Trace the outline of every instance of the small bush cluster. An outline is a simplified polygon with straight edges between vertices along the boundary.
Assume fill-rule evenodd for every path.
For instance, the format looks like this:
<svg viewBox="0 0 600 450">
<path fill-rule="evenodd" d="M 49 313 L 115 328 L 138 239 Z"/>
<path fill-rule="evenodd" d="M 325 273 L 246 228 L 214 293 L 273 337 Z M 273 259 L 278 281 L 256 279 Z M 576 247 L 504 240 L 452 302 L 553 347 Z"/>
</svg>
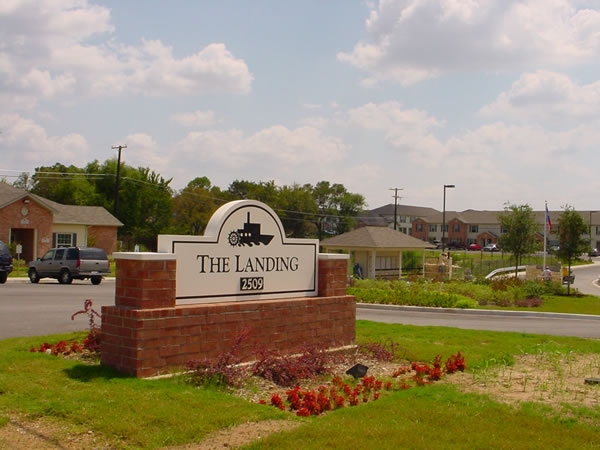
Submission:
<svg viewBox="0 0 600 450">
<path fill-rule="evenodd" d="M 328 372 L 328 368 L 334 355 L 316 347 L 311 347 L 301 350 L 297 355 L 288 355 L 266 350 L 262 350 L 257 361 L 252 365 L 251 370 L 252 375 L 261 377 L 278 385 L 287 387 L 295 385 L 299 380 L 306 379 L 325 374 Z"/>
<path fill-rule="evenodd" d="M 60 356 L 68 356 L 75 354 L 86 352 L 99 355 L 100 351 L 101 337 L 101 330 L 96 324 L 95 317 L 102 317 L 92 307 L 93 304 L 91 299 L 84 300 L 84 309 L 77 312 L 71 316 L 71 320 L 75 320 L 75 317 L 80 314 L 84 314 L 88 315 L 89 329 L 87 336 L 80 342 L 72 342 L 60 341 L 54 344 L 44 342 L 39 348 L 31 347 L 30 352 L 38 352 Z"/>
<path fill-rule="evenodd" d="M 398 381 L 380 380 L 373 376 L 366 376 L 354 383 L 348 383 L 338 376 L 333 377 L 329 385 L 321 385 L 315 389 L 303 389 L 298 385 L 285 392 L 285 396 L 276 393 L 272 395 L 269 401 L 262 399 L 258 402 L 265 405 L 269 404 L 283 410 L 288 410 L 299 416 L 319 415 L 326 412 L 348 406 L 354 406 L 379 399 L 382 392 L 408 389 L 412 387 L 410 380 L 417 386 L 424 386 L 439 380 L 445 375 L 465 370 L 466 366 L 463 355 L 459 352 L 450 357 L 443 366 L 441 362 L 441 356 L 437 355 L 432 364 L 415 362 L 398 368 L 391 376 Z"/>
</svg>

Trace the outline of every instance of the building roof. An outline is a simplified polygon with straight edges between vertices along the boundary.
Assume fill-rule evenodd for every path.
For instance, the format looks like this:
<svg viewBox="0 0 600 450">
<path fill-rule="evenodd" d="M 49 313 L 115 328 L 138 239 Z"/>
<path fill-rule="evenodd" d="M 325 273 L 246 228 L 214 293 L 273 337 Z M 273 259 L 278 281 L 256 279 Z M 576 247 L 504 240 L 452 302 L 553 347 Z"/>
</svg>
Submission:
<svg viewBox="0 0 600 450">
<path fill-rule="evenodd" d="M 398 204 L 388 204 L 371 210 L 367 212 L 367 215 L 372 216 L 393 216 L 395 209 L 398 216 L 424 217 L 438 213 L 439 211 L 433 208 Z"/>
<path fill-rule="evenodd" d="M 28 192 L 14 187 L 4 182 L 0 182 L 0 209 L 15 202 L 28 197 L 32 199 L 41 205 L 49 209 L 53 212 L 53 224 L 71 224 L 84 225 L 107 226 L 122 226 L 123 224 L 103 207 L 97 206 L 63 205 Z"/>
<path fill-rule="evenodd" d="M 407 217 L 416 218 L 430 216 L 439 212 L 433 208 L 398 204 L 399 205 L 389 204 L 365 212 L 364 215 L 358 218 L 358 222 L 360 225 L 373 226 L 388 226 L 393 224 L 394 211 L 396 210 L 397 217 Z"/>
<path fill-rule="evenodd" d="M 322 247 L 328 249 L 370 249 L 409 250 L 436 248 L 432 244 L 387 227 L 379 227 L 367 226 L 330 238 L 326 239 L 320 242 Z"/>
<path fill-rule="evenodd" d="M 456 219 L 464 223 L 471 224 L 498 224 L 498 216 L 504 211 L 478 211 L 469 209 L 461 212 L 453 211 L 445 211 L 445 219 L 446 223 Z M 424 222 L 433 224 L 438 223 L 442 223 L 444 212 L 438 212 L 435 214 L 424 217 L 420 217 Z"/>
<path fill-rule="evenodd" d="M 56 210 L 54 216 L 53 223 L 58 224 L 75 224 L 101 226 L 113 226 L 118 227 L 123 225 L 120 221 L 107 211 L 104 207 L 96 206 L 64 205 L 45 199 L 43 200 Z"/>
</svg>

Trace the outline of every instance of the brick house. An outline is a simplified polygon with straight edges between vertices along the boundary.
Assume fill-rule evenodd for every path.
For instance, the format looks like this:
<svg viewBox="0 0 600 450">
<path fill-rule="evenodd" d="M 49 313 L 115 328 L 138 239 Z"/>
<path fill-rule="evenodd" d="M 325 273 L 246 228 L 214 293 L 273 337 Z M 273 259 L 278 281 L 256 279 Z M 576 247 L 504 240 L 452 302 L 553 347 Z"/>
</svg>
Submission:
<svg viewBox="0 0 600 450">
<path fill-rule="evenodd" d="M 63 205 L 14 187 L 4 182 L 0 182 L 0 239 L 8 244 L 21 244 L 22 248 L 21 258 L 30 261 L 42 255 L 50 248 L 58 246 L 92 246 L 102 248 L 110 255 L 117 249 L 117 228 L 124 225 L 104 208 L 96 206 L 85 206 Z"/>
<path fill-rule="evenodd" d="M 448 246 L 465 247 L 474 242 L 482 246 L 490 243 L 497 244 L 500 236 L 505 231 L 501 229 L 498 217 L 504 210 L 491 211 L 485 210 L 445 211 L 445 217 L 443 212 L 430 208 L 389 204 L 367 212 L 358 220 L 359 226 L 380 226 L 393 227 L 394 215 L 396 210 L 396 219 L 399 226 L 398 230 L 422 240 L 430 242 L 440 242 L 444 233 Z M 589 211 L 578 211 L 590 230 L 581 237 L 590 239 L 591 248 L 600 248 L 600 213 Z M 554 225 L 547 237 L 550 245 L 558 242 L 558 221 L 561 211 L 549 211 L 551 221 Z M 543 242 L 544 228 L 546 221 L 545 211 L 533 211 L 539 229 L 535 237 L 536 241 Z M 445 233 L 442 232 L 442 225 L 445 219 Z"/>
</svg>

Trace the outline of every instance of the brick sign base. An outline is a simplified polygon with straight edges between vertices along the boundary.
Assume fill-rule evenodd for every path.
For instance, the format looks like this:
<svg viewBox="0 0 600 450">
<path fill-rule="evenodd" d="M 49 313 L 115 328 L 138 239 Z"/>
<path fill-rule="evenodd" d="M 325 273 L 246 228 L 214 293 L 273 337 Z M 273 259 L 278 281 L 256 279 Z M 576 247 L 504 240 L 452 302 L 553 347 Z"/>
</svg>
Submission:
<svg viewBox="0 0 600 450">
<path fill-rule="evenodd" d="M 142 253 L 115 254 L 117 269 L 115 306 L 102 306 L 102 336 L 101 363 L 137 377 L 148 377 L 179 370 L 190 360 L 206 358 L 213 359 L 230 350 L 236 339 L 244 332 L 238 355 L 249 361 L 255 359 L 257 352 L 263 349 L 280 352 L 293 352 L 305 347 L 315 346 L 332 348 L 355 344 L 356 298 L 346 295 L 347 257 L 343 255 L 319 255 L 319 296 L 276 300 L 246 301 L 175 305 L 175 259 L 170 254 Z"/>
</svg>

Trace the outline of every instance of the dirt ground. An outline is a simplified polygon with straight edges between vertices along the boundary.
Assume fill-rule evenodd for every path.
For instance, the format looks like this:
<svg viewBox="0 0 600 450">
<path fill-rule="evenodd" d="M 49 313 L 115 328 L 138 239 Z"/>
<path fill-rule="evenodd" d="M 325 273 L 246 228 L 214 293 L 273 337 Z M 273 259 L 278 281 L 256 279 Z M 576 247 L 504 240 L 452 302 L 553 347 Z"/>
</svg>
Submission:
<svg viewBox="0 0 600 450">
<path fill-rule="evenodd" d="M 453 374 L 445 377 L 442 382 L 456 384 L 466 392 L 476 392 L 490 395 L 499 401 L 514 404 L 526 401 L 540 402 L 559 408 L 564 403 L 592 407 L 600 406 L 600 362 L 600 355 L 555 355 L 519 355 L 514 365 Z M 11 417 L 8 424 L 0 428 L 0 448 L 9 450 L 26 448 L 78 450 L 89 449 L 111 449 L 108 440 L 90 430 L 83 432 L 74 432 L 57 423 L 46 419 L 26 420 L 22 417 Z M 169 450 L 198 450 L 239 447 L 260 439 L 274 432 L 291 429 L 299 423 L 285 420 L 274 420 L 255 423 L 247 423 L 209 435 L 201 443 L 169 448 Z M 251 401 L 270 398 L 271 393 L 285 390 L 265 382 L 259 394 L 239 390 L 236 394 Z M 398 365 L 390 363 L 372 363 L 368 373 L 377 377 L 389 376 Z"/>
</svg>

